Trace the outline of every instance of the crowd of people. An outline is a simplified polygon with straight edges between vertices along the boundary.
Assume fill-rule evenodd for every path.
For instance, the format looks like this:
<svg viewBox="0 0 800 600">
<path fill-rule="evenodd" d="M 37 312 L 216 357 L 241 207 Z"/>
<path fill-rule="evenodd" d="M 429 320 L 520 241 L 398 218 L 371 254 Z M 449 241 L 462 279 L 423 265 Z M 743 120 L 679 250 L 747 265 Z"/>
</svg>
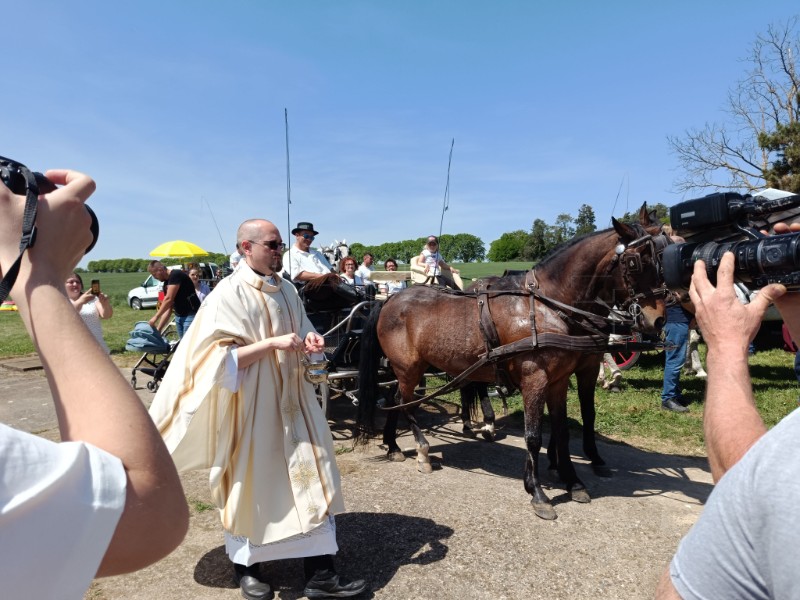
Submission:
<svg viewBox="0 0 800 600">
<path fill-rule="evenodd" d="M 96 187 L 91 177 L 61 169 L 46 174 L 60 188 L 39 198 L 36 242 L 19 250 L 26 199 L 0 184 L 0 270 L 45 366 L 63 442 L 57 443 L 0 424 L 0 546 L 4 549 L 0 577 L 8 597 L 28 597 L 32 588 L 43 597 L 81 598 L 93 578 L 138 570 L 164 557 L 180 544 L 188 528 L 188 512 L 178 471 L 210 468 L 209 486 L 220 513 L 226 552 L 243 598 L 269 599 L 274 593 L 258 566 L 264 562 L 292 558 L 303 559 L 306 598 L 341 598 L 363 594 L 368 583 L 343 577 L 333 559 L 338 550 L 335 519 L 345 508 L 328 422 L 304 373 L 304 359 L 323 352 L 324 340 L 308 319 L 301 294 L 323 279 L 328 288 L 373 288 L 374 256 L 344 257 L 337 274 L 325 256 L 310 247 L 318 233 L 310 222 L 302 222 L 291 232 L 296 240 L 288 253 L 278 228 L 265 218 L 243 221 L 237 231 L 237 265 L 211 292 L 196 271 L 169 270 L 159 261 L 151 261 L 148 271 L 164 285 L 164 298 L 149 324 L 161 331 L 173 316 L 179 335 L 190 342 L 180 344 L 148 413 L 109 357 L 99 322 L 114 314 L 108 296 L 92 285 L 88 291 L 75 268 L 91 238 L 85 203 Z M 713 286 L 701 261 L 696 262 L 689 297 L 670 297 L 665 328 L 667 344 L 661 406 L 676 413 L 687 410 L 679 379 L 688 357 L 694 363 L 699 326 L 707 345 L 707 370 L 692 364 L 696 377 L 707 378 L 703 425 L 711 471 L 716 485 L 698 522 L 683 539 L 657 587 L 658 598 L 792 598 L 796 587 L 791 566 L 795 556 L 794 473 L 800 463 L 783 460 L 793 452 L 800 420 L 796 410 L 768 432 L 756 408 L 748 372 L 748 351 L 767 307 L 774 301 L 794 339 L 800 339 L 800 299 L 780 285 L 768 285 L 748 305 L 738 301 L 733 285 L 734 255 L 724 254 Z M 447 286 L 446 272 L 458 272 L 443 261 L 434 235 L 413 263 L 427 275 Z M 612 360 L 606 359 L 598 377 L 617 390 L 622 379 Z M 389 280 L 381 291 L 389 295 L 402 290 Z M 386 259 L 385 271 L 397 271 L 397 261 Z M 41 577 L 40 564 L 47 564 L 48 577 Z M 65 228 L 77 233 L 66 237 L 57 234 Z"/>
</svg>

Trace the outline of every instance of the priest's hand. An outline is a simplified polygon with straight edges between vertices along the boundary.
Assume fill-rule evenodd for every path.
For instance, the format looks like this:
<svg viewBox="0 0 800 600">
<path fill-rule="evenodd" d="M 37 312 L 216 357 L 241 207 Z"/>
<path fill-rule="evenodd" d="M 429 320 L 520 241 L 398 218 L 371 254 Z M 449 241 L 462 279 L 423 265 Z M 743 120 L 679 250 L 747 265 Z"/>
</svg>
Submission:
<svg viewBox="0 0 800 600">
<path fill-rule="evenodd" d="M 304 351 L 309 354 L 323 352 L 325 343 L 323 336 L 322 336 L 315 332 L 309 332 L 306 336 L 304 343 L 305 346 Z"/>
<path fill-rule="evenodd" d="M 302 348 L 303 343 L 300 337 L 295 332 L 271 338 L 269 338 L 269 347 L 276 349 L 292 351 L 292 350 L 297 351 Z"/>
</svg>

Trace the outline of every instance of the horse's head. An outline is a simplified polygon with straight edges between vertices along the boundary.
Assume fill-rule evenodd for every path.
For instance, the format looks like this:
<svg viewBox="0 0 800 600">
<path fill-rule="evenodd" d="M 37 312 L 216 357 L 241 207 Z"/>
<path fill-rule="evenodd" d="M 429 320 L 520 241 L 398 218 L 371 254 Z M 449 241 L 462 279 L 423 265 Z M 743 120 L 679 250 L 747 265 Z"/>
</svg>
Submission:
<svg viewBox="0 0 800 600">
<path fill-rule="evenodd" d="M 346 240 L 342 240 L 340 243 L 337 239 L 332 246 L 333 248 L 335 259 L 338 261 L 349 256 L 349 247 L 346 243 Z"/>
<path fill-rule="evenodd" d="M 631 315 L 641 331 L 650 333 L 659 332 L 665 321 L 665 299 L 667 292 L 663 279 L 661 264 L 661 257 L 664 247 L 672 241 L 662 232 L 660 226 L 647 211 L 645 203 L 640 210 L 640 221 L 636 224 L 624 224 L 612 218 L 613 227 L 618 239 L 611 262 L 614 301 L 620 309 Z"/>
</svg>

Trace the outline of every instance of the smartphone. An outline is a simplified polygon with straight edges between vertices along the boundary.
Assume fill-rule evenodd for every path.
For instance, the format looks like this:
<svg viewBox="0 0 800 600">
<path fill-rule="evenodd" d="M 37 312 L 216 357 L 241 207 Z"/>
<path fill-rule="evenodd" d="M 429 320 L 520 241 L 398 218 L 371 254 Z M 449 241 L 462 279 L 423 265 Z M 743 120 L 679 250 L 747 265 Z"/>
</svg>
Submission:
<svg viewBox="0 0 800 600">
<path fill-rule="evenodd" d="M 100 284 L 99 280 L 95 279 L 91 281 L 91 293 L 94 295 L 99 295 L 100 293 Z"/>
</svg>

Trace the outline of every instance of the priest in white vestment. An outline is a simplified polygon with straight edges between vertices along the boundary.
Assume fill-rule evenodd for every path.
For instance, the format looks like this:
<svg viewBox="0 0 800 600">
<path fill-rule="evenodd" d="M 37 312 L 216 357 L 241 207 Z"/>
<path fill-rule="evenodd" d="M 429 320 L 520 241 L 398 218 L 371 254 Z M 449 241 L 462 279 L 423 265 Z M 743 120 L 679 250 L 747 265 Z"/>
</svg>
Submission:
<svg viewBox="0 0 800 600">
<path fill-rule="evenodd" d="M 236 238 L 244 257 L 237 271 L 220 281 L 201 307 L 190 329 L 181 341 L 149 410 L 179 470 L 210 468 L 210 489 L 220 512 L 228 554 L 235 566 L 235 575 L 245 598 L 259 599 L 273 597 L 269 586 L 259 578 L 258 562 L 304 556 L 307 581 L 304 593 L 308 598 L 347 597 L 363 592 L 365 581 L 350 582 L 334 572 L 332 556 L 337 550 L 334 515 L 344 509 L 331 433 L 312 384 L 304 378 L 303 355 L 324 351 L 324 341 L 309 321 L 294 286 L 281 278 L 283 244 L 277 226 L 266 220 L 248 220 L 240 226 Z"/>
</svg>

